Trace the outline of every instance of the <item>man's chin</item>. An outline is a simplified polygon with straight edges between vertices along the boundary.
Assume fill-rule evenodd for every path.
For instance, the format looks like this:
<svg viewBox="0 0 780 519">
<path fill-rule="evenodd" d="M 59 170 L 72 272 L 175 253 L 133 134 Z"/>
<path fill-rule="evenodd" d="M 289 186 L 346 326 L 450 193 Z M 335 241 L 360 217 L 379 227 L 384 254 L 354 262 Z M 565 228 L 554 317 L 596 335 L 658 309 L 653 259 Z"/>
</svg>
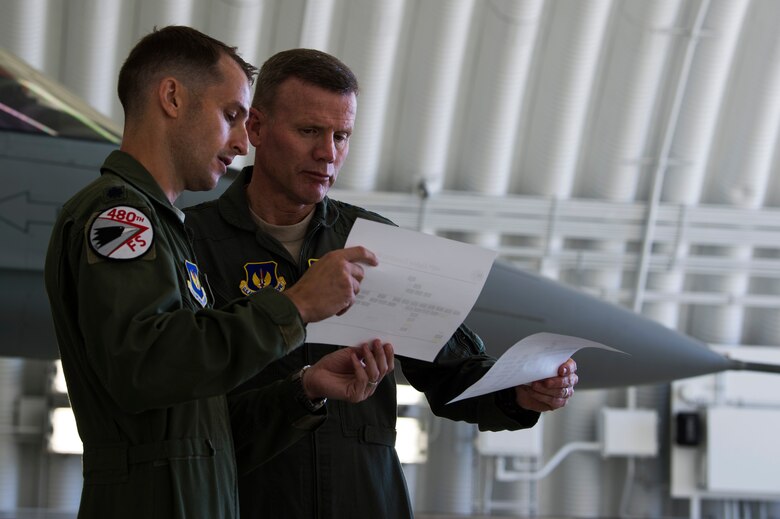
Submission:
<svg viewBox="0 0 780 519">
<path fill-rule="evenodd" d="M 216 188 L 221 175 L 213 175 L 208 182 L 205 180 L 189 188 L 187 190 L 198 192 L 206 191 L 210 191 Z"/>
<path fill-rule="evenodd" d="M 211 179 L 210 187 L 206 189 L 209 190 L 216 188 L 221 178 L 222 178 L 226 175 L 227 171 L 217 171 L 212 174 Z"/>
<path fill-rule="evenodd" d="M 308 194 L 307 198 L 307 202 L 311 204 L 315 204 L 321 202 L 326 196 L 330 190 L 330 186 L 326 187 L 321 187 L 315 191 Z"/>
</svg>

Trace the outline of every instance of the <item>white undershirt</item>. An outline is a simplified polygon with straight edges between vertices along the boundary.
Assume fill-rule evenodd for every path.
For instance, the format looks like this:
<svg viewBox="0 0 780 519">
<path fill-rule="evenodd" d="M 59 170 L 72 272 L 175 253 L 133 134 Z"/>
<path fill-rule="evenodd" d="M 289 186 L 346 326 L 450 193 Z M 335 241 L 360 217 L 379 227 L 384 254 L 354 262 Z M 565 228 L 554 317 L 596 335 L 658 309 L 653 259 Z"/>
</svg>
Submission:
<svg viewBox="0 0 780 519">
<path fill-rule="evenodd" d="M 288 251 L 297 264 L 299 259 L 301 248 L 310 222 L 315 211 L 311 211 L 301 222 L 291 225 L 276 225 L 268 223 L 255 213 L 249 205 L 249 210 L 253 220 L 259 228 L 279 241 Z"/>
</svg>

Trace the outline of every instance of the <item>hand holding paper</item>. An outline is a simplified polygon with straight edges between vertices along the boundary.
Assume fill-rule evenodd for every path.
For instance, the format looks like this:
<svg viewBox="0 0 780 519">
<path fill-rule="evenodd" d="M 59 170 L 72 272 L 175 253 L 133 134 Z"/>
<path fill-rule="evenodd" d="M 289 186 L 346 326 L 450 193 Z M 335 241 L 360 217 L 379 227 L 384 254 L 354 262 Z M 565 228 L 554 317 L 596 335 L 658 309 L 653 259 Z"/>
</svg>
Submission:
<svg viewBox="0 0 780 519">
<path fill-rule="evenodd" d="M 581 348 L 592 347 L 622 353 L 618 350 L 602 344 L 579 338 L 563 335 L 548 333 L 538 333 L 527 337 L 517 343 L 504 353 L 483 377 L 458 396 L 448 403 L 493 392 L 550 377 L 556 376 L 558 367 Z"/>
<path fill-rule="evenodd" d="M 393 344 L 396 354 L 431 361 L 463 321 L 473 306 L 483 286 L 496 255 L 494 251 L 471 245 L 362 219 L 357 219 L 349 236 L 345 246 L 363 246 L 375 253 L 379 262 L 378 267 L 365 267 L 365 276 L 360 284 L 360 291 L 350 309 L 343 315 L 331 317 L 307 327 L 307 341 L 348 346 L 369 341 L 377 337 Z"/>
</svg>

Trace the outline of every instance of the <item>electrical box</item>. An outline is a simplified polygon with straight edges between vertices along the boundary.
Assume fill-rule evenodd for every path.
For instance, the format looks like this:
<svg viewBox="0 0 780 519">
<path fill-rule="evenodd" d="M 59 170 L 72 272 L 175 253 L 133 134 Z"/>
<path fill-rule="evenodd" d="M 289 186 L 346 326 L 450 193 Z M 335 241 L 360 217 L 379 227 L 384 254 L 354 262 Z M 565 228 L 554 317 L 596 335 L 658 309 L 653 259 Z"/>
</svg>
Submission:
<svg viewBox="0 0 780 519">
<path fill-rule="evenodd" d="M 780 495 L 780 478 L 776 468 L 780 466 L 780 443 L 777 439 L 780 425 L 780 375 L 776 374 L 747 371 L 729 371 L 720 373 L 675 381 L 672 385 L 671 398 L 671 416 L 675 417 L 675 441 L 670 447 L 670 495 L 675 498 L 706 499 L 742 499 L 776 501 Z M 740 346 L 717 348 L 723 355 L 739 360 L 780 365 L 780 347 Z M 689 426 L 694 433 L 688 434 Z"/>
<path fill-rule="evenodd" d="M 780 443 L 777 438 L 780 427 L 780 412 L 776 409 L 721 407 L 712 407 L 707 410 L 706 454 L 705 463 L 705 488 L 710 491 L 729 492 L 763 493 L 780 495 L 780 476 L 777 471 L 780 464 Z"/>
<path fill-rule="evenodd" d="M 655 410 L 645 409 L 603 408 L 599 418 L 599 433 L 602 446 L 602 456 L 622 456 L 655 457 L 658 452 L 658 417 Z"/>
<path fill-rule="evenodd" d="M 488 456 L 518 456 L 541 457 L 543 453 L 543 442 L 542 438 L 543 422 L 543 417 L 540 417 L 538 423 L 532 428 L 513 431 L 484 432 L 480 431 L 477 436 L 476 442 L 477 448 L 480 454 Z"/>
</svg>

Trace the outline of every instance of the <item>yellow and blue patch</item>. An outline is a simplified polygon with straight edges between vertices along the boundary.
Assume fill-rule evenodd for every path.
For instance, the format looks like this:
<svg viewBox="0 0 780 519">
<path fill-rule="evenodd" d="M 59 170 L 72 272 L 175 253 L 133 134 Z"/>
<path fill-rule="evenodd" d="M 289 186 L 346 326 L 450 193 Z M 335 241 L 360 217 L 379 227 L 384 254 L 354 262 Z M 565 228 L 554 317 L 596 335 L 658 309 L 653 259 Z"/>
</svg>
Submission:
<svg viewBox="0 0 780 519">
<path fill-rule="evenodd" d="M 244 265 L 246 278 L 239 283 L 239 287 L 244 295 L 249 295 L 261 289 L 270 287 L 280 292 L 285 289 L 287 283 L 284 277 L 278 274 L 278 264 L 274 261 L 268 261 L 264 262 L 249 262 Z"/>
</svg>

